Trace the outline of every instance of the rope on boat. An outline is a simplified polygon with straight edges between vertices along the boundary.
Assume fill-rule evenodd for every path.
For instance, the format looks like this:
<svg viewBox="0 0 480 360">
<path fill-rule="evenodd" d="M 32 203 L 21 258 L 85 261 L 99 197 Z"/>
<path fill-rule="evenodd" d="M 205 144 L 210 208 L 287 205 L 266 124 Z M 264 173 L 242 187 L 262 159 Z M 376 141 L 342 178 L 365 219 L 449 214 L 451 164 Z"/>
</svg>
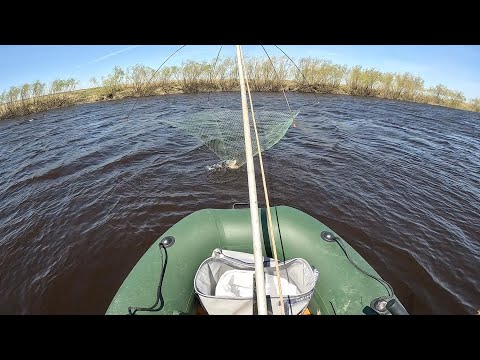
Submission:
<svg viewBox="0 0 480 360">
<path fill-rule="evenodd" d="M 281 284 L 280 273 L 278 265 L 278 259 L 275 240 L 272 223 L 269 201 L 268 193 L 265 176 L 262 157 L 260 143 L 256 123 L 251 95 L 247 76 L 245 78 L 246 86 L 250 104 L 250 108 L 252 116 L 253 125 L 255 133 L 259 160 L 261 172 L 266 205 L 268 221 L 268 227 L 273 249 L 273 253 L 275 262 L 275 266 L 277 277 L 279 294 L 281 306 L 281 314 L 285 315 L 284 303 L 282 289 Z M 242 63 L 245 68 L 243 53 L 240 48 L 241 57 Z"/>
<path fill-rule="evenodd" d="M 394 291 L 391 285 L 386 281 L 368 272 L 361 268 L 352 260 L 347 251 L 345 247 L 342 245 L 341 240 L 336 237 L 334 237 L 335 242 L 339 245 L 342 250 L 350 263 L 358 270 L 362 273 L 371 278 L 377 281 L 384 286 L 388 293 L 388 296 L 393 298 L 395 296 Z"/>
<path fill-rule="evenodd" d="M 161 290 L 165 273 L 166 265 L 167 267 L 168 256 L 166 248 L 162 242 L 159 242 L 161 262 L 161 271 L 159 283 L 157 293 L 157 298 L 155 304 L 148 308 L 137 307 L 131 306 L 128 307 L 128 313 L 131 315 L 135 315 L 137 311 L 149 311 L 154 312 L 159 311 L 163 308 L 164 304 L 163 296 L 162 295 Z M 162 252 L 162 248 L 165 253 L 165 262 L 164 260 Z M 156 308 L 159 303 L 160 303 L 160 307 Z"/>
</svg>

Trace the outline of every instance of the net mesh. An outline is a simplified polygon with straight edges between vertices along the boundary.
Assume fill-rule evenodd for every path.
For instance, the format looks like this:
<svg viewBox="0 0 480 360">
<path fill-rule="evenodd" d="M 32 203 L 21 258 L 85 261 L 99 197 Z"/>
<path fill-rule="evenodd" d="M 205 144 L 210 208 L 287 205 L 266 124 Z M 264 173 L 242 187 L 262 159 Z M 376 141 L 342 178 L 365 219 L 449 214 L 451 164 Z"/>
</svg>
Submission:
<svg viewBox="0 0 480 360">
<path fill-rule="evenodd" d="M 237 168 L 243 165 L 246 161 L 242 111 L 229 109 L 209 109 L 197 111 L 197 113 L 179 114 L 162 117 L 159 121 L 179 129 L 192 136 L 198 139 L 222 160 L 225 165 L 231 168 Z M 291 114 L 287 112 L 255 110 L 255 117 L 261 150 L 262 152 L 274 146 L 285 134 L 294 121 L 296 115 Z M 253 155 L 254 157 L 258 154 L 251 115 L 249 113 Z"/>
</svg>

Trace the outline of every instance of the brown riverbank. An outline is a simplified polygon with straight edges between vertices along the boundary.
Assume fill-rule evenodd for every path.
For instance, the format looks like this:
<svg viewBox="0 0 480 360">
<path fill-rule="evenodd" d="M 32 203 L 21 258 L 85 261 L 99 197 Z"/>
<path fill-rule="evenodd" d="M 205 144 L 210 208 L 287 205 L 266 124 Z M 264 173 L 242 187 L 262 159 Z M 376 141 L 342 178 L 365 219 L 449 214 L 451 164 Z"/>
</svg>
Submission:
<svg viewBox="0 0 480 360">
<path fill-rule="evenodd" d="M 41 99 L 31 99 L 27 102 L 23 104 L 19 103 L 14 107 L 9 108 L 4 104 L 0 106 L 0 120 L 5 119 L 23 116 L 49 110 L 71 106 L 78 104 L 89 103 L 103 101 L 118 100 L 137 97 L 155 96 L 169 94 L 173 94 L 192 93 L 189 91 L 185 91 L 179 83 L 166 84 L 156 87 L 152 87 L 146 92 L 140 93 L 131 86 L 125 86 L 124 88 L 113 93 L 107 93 L 101 88 L 91 88 L 72 91 L 64 94 L 61 99 L 51 100 L 48 95 Z M 291 92 L 303 92 L 323 94 L 351 95 L 345 89 L 339 88 L 327 90 L 319 89 L 313 86 L 306 88 L 300 88 L 293 83 L 282 88 L 286 91 Z M 432 102 L 412 101 L 414 102 L 453 108 L 476 112 L 480 112 L 480 108 L 476 108 L 467 104 L 463 104 L 457 107 L 438 104 Z M 224 91 L 217 89 L 210 89 L 207 85 L 193 92 Z M 237 87 L 227 91 L 238 91 Z M 271 90 L 262 90 L 265 91 L 273 91 Z M 375 96 L 381 98 L 386 98 L 384 97 Z"/>
</svg>

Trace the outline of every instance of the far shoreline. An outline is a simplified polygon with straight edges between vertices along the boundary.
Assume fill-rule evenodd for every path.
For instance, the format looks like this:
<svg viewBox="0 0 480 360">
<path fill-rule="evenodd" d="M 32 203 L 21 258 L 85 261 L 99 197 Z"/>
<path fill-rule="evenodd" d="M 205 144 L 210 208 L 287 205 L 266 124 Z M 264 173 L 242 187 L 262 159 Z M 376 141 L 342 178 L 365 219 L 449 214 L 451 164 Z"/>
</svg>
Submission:
<svg viewBox="0 0 480 360">
<path fill-rule="evenodd" d="M 158 89 L 144 94 L 140 94 L 129 87 L 121 90 L 110 96 L 103 94 L 101 87 L 76 90 L 60 94 L 64 98 L 64 102 L 53 103 L 51 107 L 38 107 L 26 108 L 18 114 L 11 114 L 8 116 L 0 111 L 0 120 L 13 120 L 20 117 L 37 114 L 57 109 L 68 108 L 78 105 L 100 102 L 118 101 L 130 99 L 135 99 L 169 95 L 179 95 L 213 93 L 232 93 L 237 91 L 233 90 L 217 90 L 201 89 L 197 91 L 183 91 L 180 85 L 171 85 L 168 92 L 162 89 Z M 401 102 L 414 103 L 435 106 L 451 109 L 460 110 L 471 112 L 479 112 L 474 110 L 466 108 L 461 108 L 427 102 L 388 98 L 379 96 L 356 95 L 350 94 L 345 91 L 302 91 L 298 89 L 289 89 L 285 89 L 286 94 L 287 93 L 315 94 L 320 96 L 325 95 L 332 95 L 336 96 L 340 95 L 364 98 L 376 98 L 386 100 L 392 100 Z M 282 90 L 276 90 L 266 89 L 253 91 L 259 93 L 281 93 Z"/>
<path fill-rule="evenodd" d="M 235 58 L 218 58 L 211 61 L 187 61 L 178 66 L 161 66 L 156 70 L 144 65 L 139 64 L 123 69 L 116 65 L 111 73 L 98 79 L 93 76 L 90 80 L 91 88 L 76 90 L 79 82 L 76 78 L 57 79 L 48 84 L 39 81 L 11 87 L 0 94 L 0 119 L 8 119 L 78 104 L 169 94 L 179 94 L 240 91 Z M 299 59 L 298 66 L 285 57 L 261 58 L 247 58 L 245 64 L 252 92 L 291 92 L 372 97 L 433 105 L 475 112 L 480 112 L 480 98 L 467 99 L 461 91 L 450 89 L 441 84 L 434 86 L 426 87 L 423 78 L 410 73 L 381 72 L 373 68 L 335 64 L 328 60 L 308 57 Z"/>
</svg>

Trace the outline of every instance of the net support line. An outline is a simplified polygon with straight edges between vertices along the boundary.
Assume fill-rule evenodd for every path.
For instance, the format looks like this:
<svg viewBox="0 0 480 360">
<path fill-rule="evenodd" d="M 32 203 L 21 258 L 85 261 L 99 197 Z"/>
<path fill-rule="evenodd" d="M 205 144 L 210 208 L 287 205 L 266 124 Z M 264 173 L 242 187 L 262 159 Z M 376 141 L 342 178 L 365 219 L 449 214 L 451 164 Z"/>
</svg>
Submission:
<svg viewBox="0 0 480 360">
<path fill-rule="evenodd" d="M 273 250 L 274 259 L 278 285 L 278 290 L 280 299 L 281 309 L 281 314 L 285 316 L 285 313 L 283 297 L 280 274 L 278 263 L 278 259 L 275 239 L 273 230 L 271 213 L 264 169 L 263 164 L 261 149 L 255 118 L 252 99 L 247 76 L 245 78 L 245 82 L 250 105 L 250 110 L 252 115 L 252 119 L 256 140 L 258 151 L 258 155 L 261 173 L 266 205 L 268 222 L 268 227 Z M 240 53 L 242 62 L 244 67 L 244 59 L 242 51 L 240 47 Z"/>
<path fill-rule="evenodd" d="M 275 75 L 279 81 L 282 81 L 279 76 L 271 59 L 268 53 L 263 45 L 261 45 L 271 64 Z M 289 102 L 284 89 L 282 85 L 282 90 L 284 97 L 286 101 L 287 106 L 291 115 L 293 115 Z"/>
</svg>

